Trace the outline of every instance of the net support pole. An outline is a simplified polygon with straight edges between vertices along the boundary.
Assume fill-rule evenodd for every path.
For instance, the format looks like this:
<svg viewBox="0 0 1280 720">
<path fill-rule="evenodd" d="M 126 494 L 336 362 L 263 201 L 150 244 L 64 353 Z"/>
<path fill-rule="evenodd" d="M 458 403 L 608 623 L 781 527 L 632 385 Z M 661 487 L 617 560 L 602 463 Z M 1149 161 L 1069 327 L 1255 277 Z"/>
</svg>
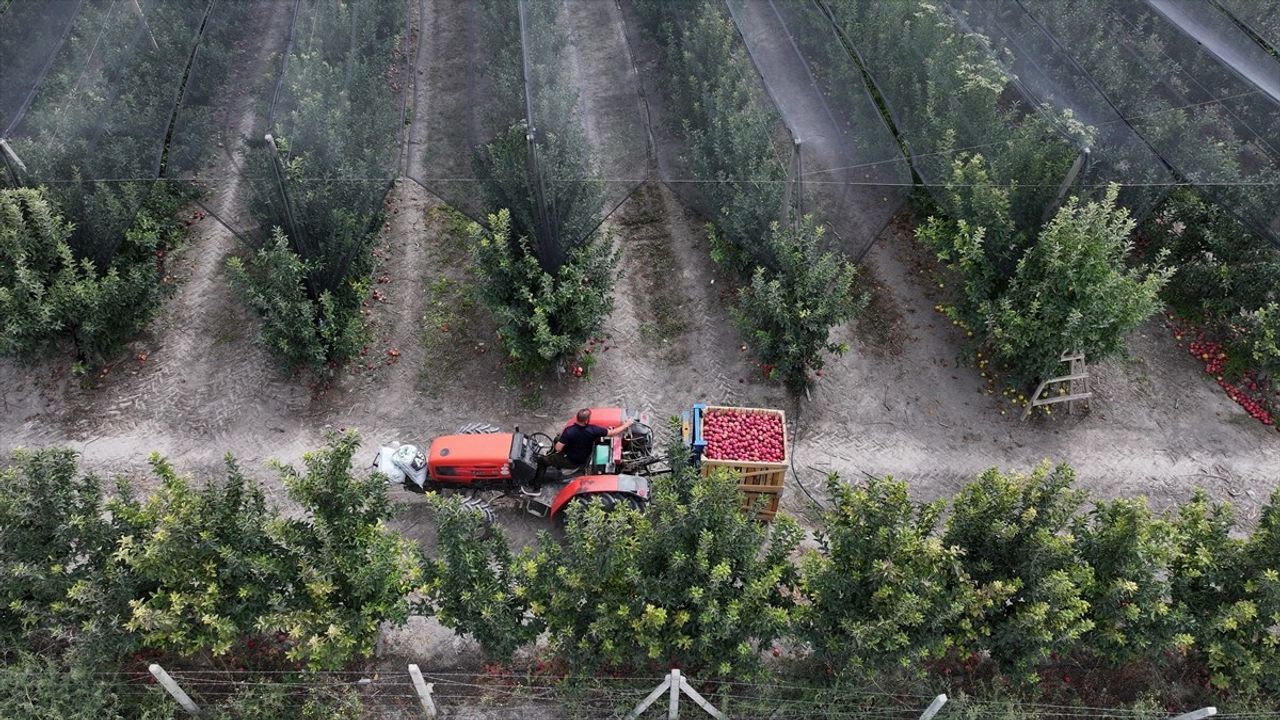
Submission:
<svg viewBox="0 0 1280 720">
<path fill-rule="evenodd" d="M 298 231 L 293 212 L 291 200 L 288 192 L 283 162 L 274 138 L 270 132 L 263 137 L 272 155 L 272 169 L 282 201 L 287 229 L 291 239 L 303 260 L 309 260 L 313 257 L 308 251 L 305 238 Z"/>
<path fill-rule="evenodd" d="M 791 161 L 789 165 L 789 172 L 791 176 L 788 179 L 784 201 L 784 211 L 791 215 L 791 220 L 794 227 L 798 228 L 804 214 L 803 187 L 802 139 L 796 136 L 793 140 Z"/>
<path fill-rule="evenodd" d="M 627 715 L 627 720 L 635 720 L 646 710 L 665 692 L 673 688 L 671 676 L 669 675 Z"/>
<path fill-rule="evenodd" d="M 21 174 L 27 173 L 27 167 L 5 139 L 0 139 L 0 151 L 2 151 L 5 165 L 13 179 L 14 185 L 19 185 L 23 184 Z"/>
<path fill-rule="evenodd" d="M 163 668 L 159 664 L 153 663 L 149 667 L 149 671 L 156 679 L 170 696 L 172 696 L 189 715 L 197 716 L 201 713 L 200 709 Z"/>
<path fill-rule="evenodd" d="M 668 720 L 678 720 L 679 712 L 680 684 L 682 681 L 681 674 L 678 669 L 672 669 L 669 678 L 669 697 Z"/>
<path fill-rule="evenodd" d="M 1075 183 L 1081 172 L 1088 163 L 1091 155 L 1091 148 L 1085 147 L 1080 153 L 1069 169 L 1060 187 L 1054 202 L 1047 207 L 1042 217 L 1042 224 L 1048 221 L 1062 205 L 1067 193 Z"/>
</svg>

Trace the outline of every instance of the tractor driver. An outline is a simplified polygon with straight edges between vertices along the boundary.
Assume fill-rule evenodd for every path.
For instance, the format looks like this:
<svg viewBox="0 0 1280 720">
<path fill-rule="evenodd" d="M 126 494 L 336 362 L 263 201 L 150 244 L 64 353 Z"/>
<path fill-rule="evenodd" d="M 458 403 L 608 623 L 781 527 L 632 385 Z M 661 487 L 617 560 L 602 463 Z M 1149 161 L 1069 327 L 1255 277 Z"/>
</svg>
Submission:
<svg viewBox="0 0 1280 720">
<path fill-rule="evenodd" d="M 634 419 L 629 419 L 619 426 L 610 429 L 590 424 L 591 412 L 588 408 L 577 412 L 575 423 L 564 429 L 553 448 L 554 452 L 547 457 L 548 463 L 562 469 L 575 469 L 587 464 L 591 456 L 593 447 L 599 439 L 616 436 L 624 432 L 634 424 Z"/>
</svg>

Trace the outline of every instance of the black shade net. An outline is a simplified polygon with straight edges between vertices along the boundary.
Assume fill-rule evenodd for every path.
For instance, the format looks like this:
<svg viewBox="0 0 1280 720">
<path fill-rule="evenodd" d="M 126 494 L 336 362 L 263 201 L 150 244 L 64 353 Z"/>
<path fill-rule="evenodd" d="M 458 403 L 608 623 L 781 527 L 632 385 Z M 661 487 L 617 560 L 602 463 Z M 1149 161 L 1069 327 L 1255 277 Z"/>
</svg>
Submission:
<svg viewBox="0 0 1280 720">
<path fill-rule="evenodd" d="M 76 226 L 72 242 L 75 253 L 104 267 L 110 261 L 161 170 L 166 142 L 189 59 L 198 41 L 208 3 L 185 0 L 133 0 L 66 2 L 11 4 L 2 19 L 6 37 L 0 64 L 5 68 L 4 99 L 0 101 L 8 116 L 4 138 L 10 181 L 25 185 L 47 184 L 63 212 Z M 22 37 L 49 39 L 49 46 L 16 42 Z M 18 71 L 9 79 L 10 66 Z M 26 81 L 37 83 L 24 90 Z"/>
<path fill-rule="evenodd" d="M 910 166 L 866 87 L 861 71 L 849 59 L 848 51 L 827 17 L 816 4 L 788 2 L 784 0 L 729 0 L 727 5 L 768 94 L 789 131 L 793 144 L 788 186 L 789 204 L 795 213 L 816 215 L 847 254 L 860 259 L 908 197 L 912 181 Z"/>
<path fill-rule="evenodd" d="M 1095 198 L 1109 182 L 1122 184 L 1121 201 L 1140 217 L 1176 183 L 1194 184 L 1261 235 L 1280 244 L 1280 9 L 1270 0 L 483 0 L 16 0 L 0 6 L 0 124 L 6 184 L 47 185 L 76 227 L 76 253 L 104 263 L 157 179 L 207 190 L 200 200 L 242 237 L 258 245 L 278 226 L 301 255 L 315 264 L 319 286 L 335 283 L 377 226 L 389 183 L 405 172 L 477 221 L 505 206 L 548 270 L 556 268 L 652 171 L 749 254 L 772 222 L 812 212 L 846 254 L 860 258 L 904 200 L 914 179 L 949 213 L 966 216 L 949 184 L 1003 187 L 1019 228 L 1032 231 L 1071 193 Z M 422 63 L 409 56 L 415 38 Z"/>
<path fill-rule="evenodd" d="M 1214 4 L 1221 9 L 1243 29 L 1259 38 L 1274 53 L 1280 52 L 1280 12 L 1274 0 L 1213 0 Z"/>
<path fill-rule="evenodd" d="M 1043 115 L 1061 124 L 1063 135 L 1086 139 L 1086 150 L 1066 178 L 1075 194 L 1093 199 L 1102 196 L 1108 183 L 1118 183 L 1124 187 L 1119 201 L 1139 217 L 1151 212 L 1167 192 L 1175 177 L 1161 158 L 1121 117 L 1116 109 L 1060 43 L 1016 2 L 991 3 L 980 0 L 950 0 L 948 6 L 960 25 L 982 36 L 996 59 L 1019 89 L 1019 93 L 1035 106 L 1045 108 Z"/>
<path fill-rule="evenodd" d="M 282 228 L 300 257 L 314 264 L 313 290 L 334 290 L 346 276 L 351 263 L 359 259 L 381 221 L 383 201 L 398 173 L 403 120 L 403 89 L 407 73 L 409 20 L 405 4 L 378 0 L 303 0 L 297 4 L 280 76 L 268 96 L 267 137 L 251 140 L 247 168 L 253 190 L 254 215 L 263 231 Z"/>
<path fill-rule="evenodd" d="M 503 207 L 511 212 L 513 232 L 528 238 L 545 269 L 553 270 L 565 260 L 568 250 L 592 234 L 606 216 L 647 176 L 647 141 L 636 80 L 617 5 L 589 0 L 481 0 L 458 5 L 427 3 L 424 52 L 429 55 L 426 71 L 426 134 L 415 178 L 479 222 Z"/>
<path fill-rule="evenodd" d="M 1205 2 L 1106 0 L 1018 0 L 1031 16 L 1066 50 L 1116 110 L 1173 171 L 1177 178 L 1199 188 L 1263 237 L 1280 244 L 1280 158 L 1276 146 L 1280 138 L 1280 62 L 1215 5 Z"/>
<path fill-rule="evenodd" d="M 361 262 L 382 217 L 384 198 L 399 172 L 405 125 L 405 88 L 409 79 L 409 40 L 415 15 L 408 4 L 378 0 L 292 0 L 288 2 L 233 2 L 218 2 L 206 25 L 205 41 L 193 61 L 170 151 L 170 176 L 219 193 L 202 199 L 204 205 L 251 246 L 259 247 L 278 231 L 286 235 L 290 247 L 311 266 L 308 285 L 313 294 L 337 290 L 354 262 Z"/>
<path fill-rule="evenodd" d="M 973 32 L 943 4 L 908 1 L 826 0 L 825 6 L 837 28 L 864 67 L 890 115 L 920 179 L 947 213 L 963 218 L 969 214 L 947 188 L 948 183 L 989 183 L 1009 188 L 1009 203 L 1016 223 L 1023 231 L 1036 228 L 1060 200 L 1064 182 L 1069 181 L 1073 164 L 1092 143 L 1085 129 L 1054 107 L 1043 104 L 1021 84 L 1011 69 L 997 60 L 997 51 L 988 39 Z"/>
<path fill-rule="evenodd" d="M 760 241 L 770 224 L 785 217 L 789 209 L 789 176 L 795 178 L 794 140 L 764 88 L 726 7 L 718 0 L 636 0 L 628 16 L 628 34 L 640 64 L 655 145 L 658 175 L 683 201 L 715 224 L 721 236 L 757 264 L 772 264 L 772 259 Z"/>
</svg>

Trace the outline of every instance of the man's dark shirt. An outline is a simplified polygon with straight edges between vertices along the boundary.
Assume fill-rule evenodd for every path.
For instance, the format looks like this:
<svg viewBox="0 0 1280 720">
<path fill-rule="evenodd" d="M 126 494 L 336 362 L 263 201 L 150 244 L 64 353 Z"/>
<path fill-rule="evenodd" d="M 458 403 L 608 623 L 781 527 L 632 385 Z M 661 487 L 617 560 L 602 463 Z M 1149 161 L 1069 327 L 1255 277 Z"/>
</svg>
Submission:
<svg viewBox="0 0 1280 720">
<path fill-rule="evenodd" d="M 563 456 L 576 466 L 585 465 L 591 456 L 592 449 L 598 439 L 607 436 L 608 432 L 605 428 L 595 425 L 582 426 L 575 423 L 561 432 L 560 441 L 563 445 Z"/>
</svg>

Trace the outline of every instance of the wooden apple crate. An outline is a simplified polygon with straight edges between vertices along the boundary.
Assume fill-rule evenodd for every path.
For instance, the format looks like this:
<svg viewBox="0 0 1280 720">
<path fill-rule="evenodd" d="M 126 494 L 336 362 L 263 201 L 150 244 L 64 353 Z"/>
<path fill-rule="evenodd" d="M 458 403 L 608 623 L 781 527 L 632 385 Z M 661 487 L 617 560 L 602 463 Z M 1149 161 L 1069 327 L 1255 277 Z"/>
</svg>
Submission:
<svg viewBox="0 0 1280 720">
<path fill-rule="evenodd" d="M 759 499 L 761 503 L 757 518 L 767 523 L 776 516 L 783 492 L 786 472 L 790 462 L 790 450 L 784 411 L 774 409 L 695 405 L 693 415 L 694 423 L 693 446 L 701 460 L 701 471 L 704 476 L 723 469 L 738 479 L 738 487 L 743 493 L 743 512 L 748 511 Z M 779 462 L 735 461 L 710 459 L 702 455 L 702 415 L 714 411 L 731 411 L 741 414 L 764 414 L 778 417 L 781 422 L 783 437 L 783 460 Z"/>
</svg>

